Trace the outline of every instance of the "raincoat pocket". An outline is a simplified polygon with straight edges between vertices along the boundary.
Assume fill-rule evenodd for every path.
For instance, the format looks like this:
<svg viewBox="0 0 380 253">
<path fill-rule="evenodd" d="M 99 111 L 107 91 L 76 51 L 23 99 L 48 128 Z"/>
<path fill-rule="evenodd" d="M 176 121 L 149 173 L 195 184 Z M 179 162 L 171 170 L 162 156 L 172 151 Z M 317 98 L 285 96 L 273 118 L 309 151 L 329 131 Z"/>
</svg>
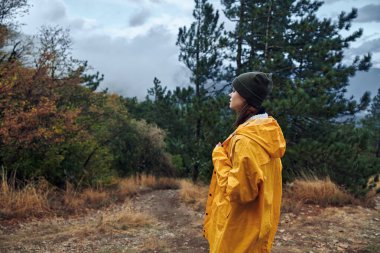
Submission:
<svg viewBox="0 0 380 253">
<path fill-rule="evenodd" d="M 215 219 L 218 230 L 223 230 L 224 227 L 229 216 L 231 212 L 231 204 L 226 201 L 222 202 L 216 203 L 215 215 Z"/>
</svg>

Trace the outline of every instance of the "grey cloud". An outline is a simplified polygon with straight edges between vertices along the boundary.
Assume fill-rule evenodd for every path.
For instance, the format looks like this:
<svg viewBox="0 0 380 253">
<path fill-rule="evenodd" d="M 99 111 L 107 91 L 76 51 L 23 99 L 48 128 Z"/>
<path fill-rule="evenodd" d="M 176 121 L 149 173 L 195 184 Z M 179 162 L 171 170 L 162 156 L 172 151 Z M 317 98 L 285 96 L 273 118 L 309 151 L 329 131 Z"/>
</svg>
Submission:
<svg viewBox="0 0 380 253">
<path fill-rule="evenodd" d="M 64 23 L 74 32 L 90 32 L 98 28 L 99 28 L 103 27 L 99 24 L 95 22 L 87 21 L 85 19 L 79 18 L 75 18 L 73 19 L 69 19 Z"/>
<path fill-rule="evenodd" d="M 115 92 L 128 97 L 136 96 L 140 99 L 144 98 L 147 93 L 147 89 L 153 86 L 153 80 L 155 76 L 161 80 L 163 85 L 173 88 L 177 86 L 187 85 L 188 81 L 188 76 L 185 69 L 178 61 L 178 49 L 175 45 L 175 37 L 166 28 L 160 27 L 154 27 L 145 35 L 136 37 L 132 40 L 128 40 L 124 38 L 111 39 L 113 38 L 103 35 L 94 35 L 82 38 L 76 38 L 76 43 L 73 45 L 75 58 L 87 60 L 94 69 L 105 75 L 105 80 L 100 88 L 109 88 L 110 91 Z"/>
<path fill-rule="evenodd" d="M 128 0 L 129 2 L 141 4 L 145 4 L 145 1 L 139 0 Z M 149 0 L 149 2 L 156 3 L 162 3 L 166 0 Z"/>
<path fill-rule="evenodd" d="M 358 10 L 358 18 L 354 21 L 359 22 L 380 22 L 380 5 L 371 4 L 363 7 Z"/>
<path fill-rule="evenodd" d="M 72 30 L 82 30 L 84 27 L 85 23 L 86 22 L 82 19 L 76 18 L 78 19 L 74 19 L 69 22 L 69 25 Z"/>
<path fill-rule="evenodd" d="M 48 21 L 55 22 L 65 19 L 67 17 L 67 13 L 65 5 L 60 1 L 52 1 L 48 7 L 44 10 L 43 15 Z"/>
<path fill-rule="evenodd" d="M 379 88 L 380 78 L 380 68 L 372 68 L 367 72 L 357 72 L 357 73 L 354 77 L 350 79 L 350 85 L 347 89 L 347 95 L 349 96 L 353 95 L 356 100 L 360 99 L 362 95 L 363 95 L 365 91 L 370 91 L 371 93 L 371 97 L 375 96 L 377 93 L 377 89 Z"/>
<path fill-rule="evenodd" d="M 349 55 L 358 55 L 365 54 L 369 52 L 371 53 L 375 53 L 380 52 L 380 38 L 378 38 L 376 39 L 370 40 L 365 42 L 360 46 L 359 47 L 350 49 L 348 52 Z"/>
<path fill-rule="evenodd" d="M 134 26 L 138 26 L 142 25 L 147 21 L 151 14 L 150 13 L 147 9 L 141 9 L 141 10 L 132 16 L 129 20 L 129 25 L 133 27 Z"/>
<path fill-rule="evenodd" d="M 323 2 L 326 4 L 334 4 L 332 3 L 343 1 L 341 0 L 324 0 Z"/>
</svg>

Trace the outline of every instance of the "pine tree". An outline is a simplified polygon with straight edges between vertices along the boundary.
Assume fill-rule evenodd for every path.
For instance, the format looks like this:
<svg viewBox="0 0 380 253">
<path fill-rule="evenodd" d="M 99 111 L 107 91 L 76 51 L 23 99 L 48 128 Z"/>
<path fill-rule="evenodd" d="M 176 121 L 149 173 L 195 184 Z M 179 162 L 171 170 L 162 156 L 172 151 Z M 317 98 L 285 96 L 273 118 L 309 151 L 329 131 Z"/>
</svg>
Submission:
<svg viewBox="0 0 380 253">
<path fill-rule="evenodd" d="M 234 53 L 229 57 L 236 65 L 235 75 L 254 70 L 268 71 L 269 70 L 278 72 L 291 69 L 290 63 L 287 59 L 283 57 L 284 49 L 287 43 L 283 35 L 286 31 L 287 25 L 290 21 L 289 10 L 293 1 L 272 1 L 260 0 L 256 1 L 242 0 L 222 0 L 222 4 L 226 7 L 224 13 L 228 19 L 236 24 L 235 29 L 229 32 L 229 42 L 230 50 Z"/>
<path fill-rule="evenodd" d="M 194 107 L 192 111 L 194 121 L 193 125 L 194 129 L 194 147 L 191 151 L 194 158 L 193 162 L 192 177 L 194 181 L 197 180 L 202 162 L 200 158 L 201 156 L 201 148 L 204 137 L 204 114 L 207 109 L 206 107 L 208 96 L 216 87 L 216 82 L 221 74 L 223 60 L 221 52 L 221 45 L 223 42 L 222 34 L 223 30 L 223 24 L 219 24 L 219 14 L 207 0 L 195 0 L 195 7 L 193 13 L 194 21 L 189 28 L 185 27 L 179 29 L 177 44 L 180 49 L 179 60 L 183 62 L 190 71 L 191 75 L 190 81 L 194 84 L 195 90 L 194 102 L 193 103 Z"/>
</svg>

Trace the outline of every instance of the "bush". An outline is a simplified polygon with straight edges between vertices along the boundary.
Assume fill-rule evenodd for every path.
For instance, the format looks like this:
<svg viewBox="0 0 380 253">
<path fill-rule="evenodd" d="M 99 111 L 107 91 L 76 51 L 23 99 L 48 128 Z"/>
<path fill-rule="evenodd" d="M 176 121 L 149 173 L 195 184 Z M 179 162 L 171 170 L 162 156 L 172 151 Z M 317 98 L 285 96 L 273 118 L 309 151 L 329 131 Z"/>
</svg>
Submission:
<svg viewBox="0 0 380 253">
<path fill-rule="evenodd" d="M 153 125 L 148 124 L 144 121 L 131 120 L 129 123 L 124 126 L 117 139 L 113 140 L 110 144 L 112 152 L 115 156 L 113 167 L 121 177 L 144 173 L 152 174 L 158 176 L 174 176 L 176 173 L 169 154 L 165 150 L 164 131 Z"/>
</svg>

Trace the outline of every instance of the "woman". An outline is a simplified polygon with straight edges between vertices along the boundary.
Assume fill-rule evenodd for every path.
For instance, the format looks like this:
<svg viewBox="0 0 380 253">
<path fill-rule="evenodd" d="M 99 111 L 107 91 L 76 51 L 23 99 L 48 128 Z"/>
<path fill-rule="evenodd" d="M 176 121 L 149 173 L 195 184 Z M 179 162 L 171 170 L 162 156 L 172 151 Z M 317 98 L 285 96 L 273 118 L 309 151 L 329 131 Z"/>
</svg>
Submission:
<svg viewBox="0 0 380 253">
<path fill-rule="evenodd" d="M 285 141 L 280 127 L 274 118 L 268 116 L 261 106 L 269 91 L 272 81 L 266 74 L 259 72 L 250 72 L 238 76 L 232 83 L 234 89 L 230 95 L 230 108 L 237 112 L 238 117 L 235 123 L 236 130 L 222 143 L 217 145 L 213 151 L 212 155 L 214 170 L 210 186 L 209 195 L 206 207 L 206 214 L 204 222 L 204 236 L 208 239 L 211 253 L 237 253 L 270 252 L 279 221 L 282 190 L 282 167 L 280 158 L 285 154 Z"/>
</svg>

